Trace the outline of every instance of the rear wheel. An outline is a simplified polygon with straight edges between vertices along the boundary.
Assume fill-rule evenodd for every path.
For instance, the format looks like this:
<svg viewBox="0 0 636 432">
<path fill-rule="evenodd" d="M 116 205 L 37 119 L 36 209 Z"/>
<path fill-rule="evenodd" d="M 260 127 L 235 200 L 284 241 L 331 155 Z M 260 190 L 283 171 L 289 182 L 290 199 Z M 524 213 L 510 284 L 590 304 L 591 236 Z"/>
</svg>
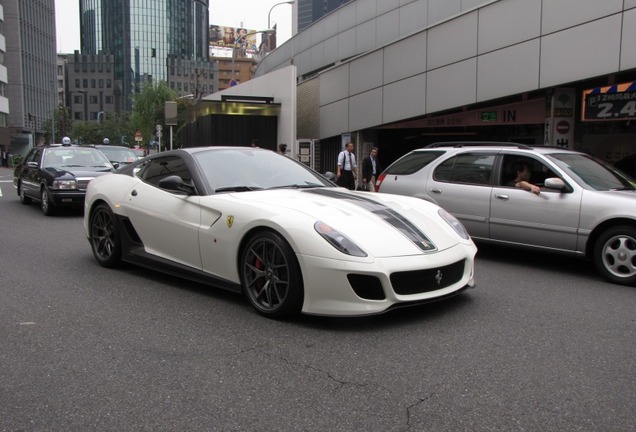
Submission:
<svg viewBox="0 0 636 432">
<path fill-rule="evenodd" d="M 104 204 L 99 204 L 92 212 L 89 224 L 90 236 L 89 240 L 93 254 L 100 265 L 110 268 L 117 267 L 121 262 L 121 237 L 118 224 L 114 214 L 108 205 Z"/>
<path fill-rule="evenodd" d="M 23 185 L 20 182 L 18 185 L 18 193 L 20 202 L 24 205 L 29 205 L 32 203 L 32 199 L 30 197 L 26 196 Z"/>
<path fill-rule="evenodd" d="M 46 187 L 42 187 L 41 192 L 41 198 L 40 205 L 42 213 L 46 216 L 50 216 L 54 214 L 54 206 L 50 201 L 48 190 L 47 191 Z"/>
<path fill-rule="evenodd" d="M 304 298 L 304 290 L 300 268 L 293 251 L 287 242 L 277 233 L 266 231 L 254 235 L 248 242 L 242 254 L 240 262 L 241 283 L 246 297 L 260 314 L 273 318 L 290 318 L 299 314 L 301 310 Z"/>
<path fill-rule="evenodd" d="M 594 251 L 594 260 L 596 268 L 605 278 L 614 283 L 625 285 L 636 285 L 636 228 L 629 226 L 616 226 L 607 230 L 600 235 L 595 244 Z"/>
</svg>

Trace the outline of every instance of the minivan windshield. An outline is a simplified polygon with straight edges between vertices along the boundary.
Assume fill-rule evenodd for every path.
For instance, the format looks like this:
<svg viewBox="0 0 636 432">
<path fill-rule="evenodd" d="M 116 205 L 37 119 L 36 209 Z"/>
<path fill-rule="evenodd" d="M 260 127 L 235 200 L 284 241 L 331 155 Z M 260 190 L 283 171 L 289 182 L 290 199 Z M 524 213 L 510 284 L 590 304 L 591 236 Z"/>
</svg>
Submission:
<svg viewBox="0 0 636 432">
<path fill-rule="evenodd" d="M 553 154 L 547 155 L 551 160 L 573 178 L 580 186 L 585 188 L 599 191 L 616 190 L 636 190 L 636 183 L 632 180 L 608 164 L 588 155 L 578 154 L 564 153 L 562 154 Z"/>
</svg>

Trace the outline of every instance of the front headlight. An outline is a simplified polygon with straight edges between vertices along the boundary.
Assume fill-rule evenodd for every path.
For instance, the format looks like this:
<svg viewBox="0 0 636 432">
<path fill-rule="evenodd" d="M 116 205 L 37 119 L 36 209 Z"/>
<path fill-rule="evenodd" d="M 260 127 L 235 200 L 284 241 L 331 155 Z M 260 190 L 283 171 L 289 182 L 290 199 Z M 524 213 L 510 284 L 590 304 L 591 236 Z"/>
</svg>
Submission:
<svg viewBox="0 0 636 432">
<path fill-rule="evenodd" d="M 52 184 L 52 189 L 65 190 L 73 190 L 77 189 L 77 184 L 76 180 L 54 180 Z"/>
<path fill-rule="evenodd" d="M 361 257 L 365 257 L 368 255 L 348 238 L 343 234 L 322 222 L 318 221 L 313 225 L 318 234 L 322 236 L 324 239 L 341 252 L 352 256 Z"/>
<path fill-rule="evenodd" d="M 468 233 L 462 223 L 455 217 L 445 210 L 440 208 L 438 211 L 439 216 L 446 221 L 461 238 L 468 240 L 470 237 Z"/>
</svg>

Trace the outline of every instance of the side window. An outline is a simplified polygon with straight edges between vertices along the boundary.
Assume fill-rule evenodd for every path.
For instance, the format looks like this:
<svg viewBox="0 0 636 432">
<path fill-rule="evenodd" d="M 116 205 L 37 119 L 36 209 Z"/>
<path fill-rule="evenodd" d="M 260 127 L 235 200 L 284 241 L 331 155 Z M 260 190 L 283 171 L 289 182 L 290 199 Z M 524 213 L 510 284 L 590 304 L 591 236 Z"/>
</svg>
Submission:
<svg viewBox="0 0 636 432">
<path fill-rule="evenodd" d="M 168 176 L 177 175 L 182 178 L 186 182 L 190 182 L 192 179 L 190 172 L 189 172 L 183 159 L 177 156 L 168 156 L 166 157 L 159 157 L 152 160 L 139 172 L 139 177 L 146 182 L 156 186 L 158 185 L 159 181 Z"/>
<path fill-rule="evenodd" d="M 386 174 L 397 175 L 406 175 L 413 174 L 433 161 L 446 152 L 442 151 L 427 151 L 425 152 L 413 152 L 399 159 L 386 169 Z"/>
<path fill-rule="evenodd" d="M 489 185 L 494 162 L 495 158 L 495 154 L 468 153 L 458 155 L 447 160 L 440 164 L 434 171 L 433 176 L 435 180 L 448 182 L 485 185 Z"/>
<path fill-rule="evenodd" d="M 28 153 L 25 159 L 25 163 L 32 162 L 37 162 L 38 160 L 37 156 L 38 154 L 38 149 L 32 149 L 29 154 Z"/>
<path fill-rule="evenodd" d="M 516 155 L 504 155 L 502 166 L 503 170 L 501 178 L 501 185 L 504 186 L 515 187 L 518 174 L 518 172 L 523 171 L 526 167 L 529 171 L 529 182 L 538 186 L 543 187 L 546 178 L 559 177 L 546 165 L 541 161 L 532 157 Z"/>
</svg>

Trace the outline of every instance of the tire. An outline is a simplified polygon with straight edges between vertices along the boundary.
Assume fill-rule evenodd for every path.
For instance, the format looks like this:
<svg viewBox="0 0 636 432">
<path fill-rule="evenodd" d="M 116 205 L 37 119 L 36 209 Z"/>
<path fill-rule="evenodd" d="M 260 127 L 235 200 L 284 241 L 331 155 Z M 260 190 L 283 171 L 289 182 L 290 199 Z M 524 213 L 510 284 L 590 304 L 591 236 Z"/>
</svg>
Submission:
<svg viewBox="0 0 636 432">
<path fill-rule="evenodd" d="M 48 191 L 46 187 L 42 187 L 41 190 L 41 195 L 40 206 L 42 213 L 46 216 L 51 216 L 55 213 L 55 209 L 53 204 L 50 201 Z"/>
<path fill-rule="evenodd" d="M 94 257 L 101 266 L 109 268 L 113 268 L 117 267 L 121 264 L 122 248 L 118 221 L 109 206 L 105 204 L 100 204 L 93 209 L 90 219 L 89 226 L 89 240 Z"/>
<path fill-rule="evenodd" d="M 594 262 L 598 272 L 609 281 L 617 284 L 626 285 L 636 285 L 636 228 L 629 226 L 617 226 L 608 229 L 600 235 L 595 244 L 593 253 Z"/>
<path fill-rule="evenodd" d="M 250 238 L 242 252 L 240 262 L 240 274 L 243 291 L 250 303 L 260 314 L 272 318 L 280 319 L 293 318 L 301 312 L 304 296 L 303 283 L 299 265 L 293 251 L 287 242 L 277 232 L 263 231 Z"/>
<path fill-rule="evenodd" d="M 18 192 L 20 203 L 24 205 L 29 205 L 32 203 L 32 199 L 29 197 L 25 195 L 25 192 L 23 187 L 21 183 L 19 183 L 18 186 Z"/>
</svg>

